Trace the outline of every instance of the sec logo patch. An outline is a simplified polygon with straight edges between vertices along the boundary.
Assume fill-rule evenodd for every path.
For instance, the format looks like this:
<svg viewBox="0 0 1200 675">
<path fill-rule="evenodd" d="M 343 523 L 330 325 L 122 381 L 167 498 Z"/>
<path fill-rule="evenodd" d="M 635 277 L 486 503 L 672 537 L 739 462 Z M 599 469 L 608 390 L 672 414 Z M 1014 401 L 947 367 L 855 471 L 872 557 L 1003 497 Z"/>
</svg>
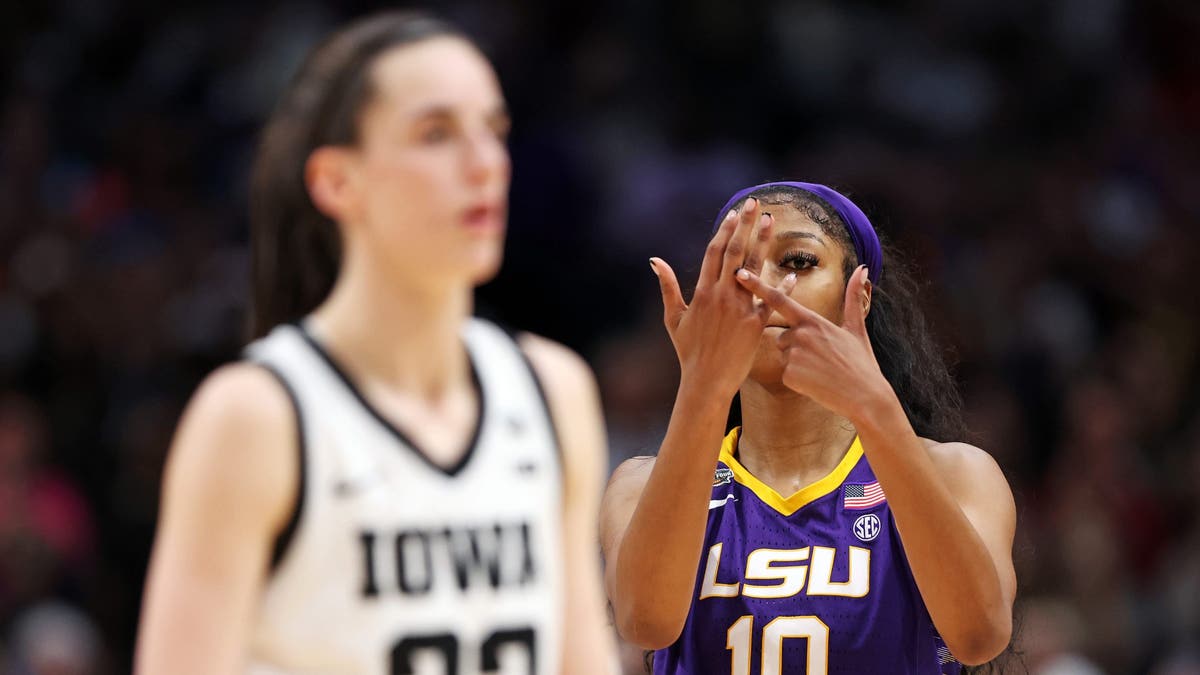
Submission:
<svg viewBox="0 0 1200 675">
<path fill-rule="evenodd" d="M 862 541 L 867 542 L 874 540 L 879 534 L 881 530 L 881 523 L 879 518 L 874 514 L 866 514 L 859 517 L 854 523 L 853 530 L 856 537 Z"/>
</svg>

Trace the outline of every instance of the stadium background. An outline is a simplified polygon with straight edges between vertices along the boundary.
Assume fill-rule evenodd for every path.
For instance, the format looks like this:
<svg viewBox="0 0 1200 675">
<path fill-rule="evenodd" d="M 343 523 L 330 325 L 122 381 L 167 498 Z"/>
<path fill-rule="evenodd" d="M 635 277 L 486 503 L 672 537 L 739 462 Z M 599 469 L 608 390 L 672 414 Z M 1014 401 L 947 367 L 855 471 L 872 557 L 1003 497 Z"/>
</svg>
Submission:
<svg viewBox="0 0 1200 675">
<path fill-rule="evenodd" d="M 789 177 L 826 182 L 850 191 L 926 278 L 929 314 L 957 362 L 975 442 L 997 456 L 1015 488 L 1020 509 L 1018 645 L 1032 673 L 1198 673 L 1200 667 L 1200 295 L 1193 286 L 1200 248 L 1200 4 L 1189 0 L 1128 0 L 692 1 L 577 3 L 477 0 L 435 6 L 477 36 L 496 61 L 515 117 L 510 247 L 503 275 L 480 293 L 481 312 L 566 342 L 590 358 L 601 382 L 612 441 L 612 463 L 654 447 L 670 408 L 677 375 L 647 257 L 658 254 L 693 275 L 715 211 L 734 189 L 758 180 Z M 103 675 L 128 671 L 141 584 L 154 524 L 163 456 L 182 403 L 205 372 L 236 354 L 243 334 L 246 287 L 246 176 L 257 130 L 291 68 L 316 38 L 373 3 L 55 0 L 4 4 L 0 16 L 0 657 L 4 673 Z"/>
</svg>

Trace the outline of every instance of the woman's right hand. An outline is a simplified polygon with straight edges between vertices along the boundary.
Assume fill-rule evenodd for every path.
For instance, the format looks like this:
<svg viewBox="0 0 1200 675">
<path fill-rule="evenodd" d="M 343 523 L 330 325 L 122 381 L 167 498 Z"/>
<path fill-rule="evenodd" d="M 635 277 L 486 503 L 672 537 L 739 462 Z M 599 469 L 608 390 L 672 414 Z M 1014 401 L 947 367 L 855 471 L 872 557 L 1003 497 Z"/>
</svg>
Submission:
<svg viewBox="0 0 1200 675">
<path fill-rule="evenodd" d="M 766 322 L 771 310 L 737 282 L 735 275 L 742 267 L 759 275 L 769 244 L 774 220 L 769 214 L 760 214 L 758 200 L 749 197 L 740 211 L 730 210 L 706 249 L 695 292 L 690 305 L 684 302 L 676 275 L 666 261 L 651 257 L 650 264 L 660 283 L 664 308 L 664 322 L 679 359 L 683 381 L 695 380 L 731 399 L 748 374 Z M 779 288 L 787 293 L 796 278 L 790 275 Z"/>
</svg>

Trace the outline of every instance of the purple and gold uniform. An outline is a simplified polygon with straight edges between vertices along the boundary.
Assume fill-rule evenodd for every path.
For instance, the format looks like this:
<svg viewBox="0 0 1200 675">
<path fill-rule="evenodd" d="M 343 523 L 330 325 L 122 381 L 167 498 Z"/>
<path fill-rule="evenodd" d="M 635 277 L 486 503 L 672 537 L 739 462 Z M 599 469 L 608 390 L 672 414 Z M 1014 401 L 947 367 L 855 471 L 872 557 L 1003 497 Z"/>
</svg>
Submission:
<svg viewBox="0 0 1200 675">
<path fill-rule="evenodd" d="M 654 672 L 659 675 L 725 673 L 736 675 L 826 674 L 957 675 L 961 669 L 937 634 L 908 565 L 889 507 L 857 438 L 836 468 L 827 476 L 786 499 L 751 475 L 735 458 L 739 428 L 725 438 L 715 475 L 706 534 L 689 615 L 678 641 L 654 654 Z"/>
</svg>

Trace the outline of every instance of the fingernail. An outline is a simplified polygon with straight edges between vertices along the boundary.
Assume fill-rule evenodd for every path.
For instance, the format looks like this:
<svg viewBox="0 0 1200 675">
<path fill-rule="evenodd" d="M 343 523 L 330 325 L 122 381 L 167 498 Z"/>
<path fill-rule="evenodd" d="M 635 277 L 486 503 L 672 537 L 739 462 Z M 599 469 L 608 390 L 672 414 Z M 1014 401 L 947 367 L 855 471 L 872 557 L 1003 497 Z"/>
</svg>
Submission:
<svg viewBox="0 0 1200 675">
<path fill-rule="evenodd" d="M 736 217 L 738 213 L 736 209 L 731 209 L 727 214 L 725 218 L 726 218 L 726 220 L 732 219 Z"/>
<path fill-rule="evenodd" d="M 752 197 L 745 200 L 744 204 L 744 208 L 751 208 L 757 205 L 757 200 Z"/>
<path fill-rule="evenodd" d="M 784 282 L 790 284 L 795 282 L 796 278 L 796 273 L 789 273 L 784 277 Z"/>
<path fill-rule="evenodd" d="M 736 275 L 739 279 L 746 280 L 750 278 L 750 274 L 747 270 L 743 268 L 739 268 L 736 273 Z"/>
<path fill-rule="evenodd" d="M 656 266 L 656 262 L 654 258 L 649 258 L 649 264 L 652 271 L 657 277 L 658 271 Z"/>
</svg>

